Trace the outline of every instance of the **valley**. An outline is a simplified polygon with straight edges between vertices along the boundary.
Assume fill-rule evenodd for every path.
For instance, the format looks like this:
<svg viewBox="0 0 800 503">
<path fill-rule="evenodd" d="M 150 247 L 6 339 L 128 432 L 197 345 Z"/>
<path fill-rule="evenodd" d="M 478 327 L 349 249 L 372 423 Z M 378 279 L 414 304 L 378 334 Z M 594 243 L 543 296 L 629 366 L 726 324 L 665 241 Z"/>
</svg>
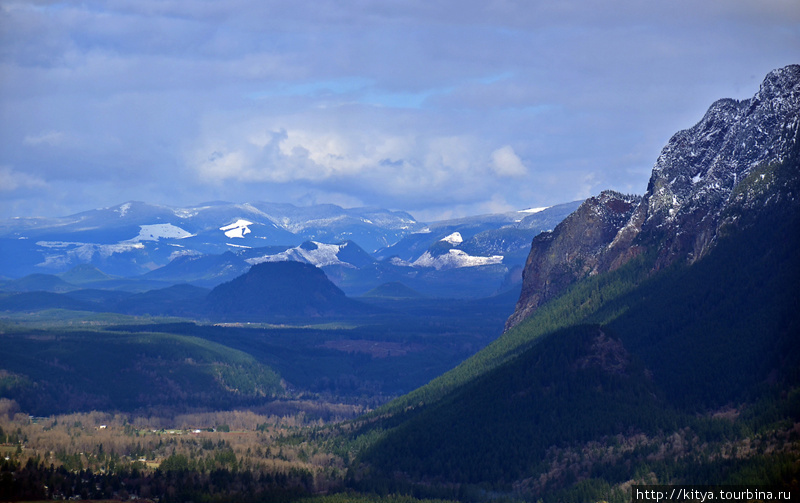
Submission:
<svg viewBox="0 0 800 503">
<path fill-rule="evenodd" d="M 632 485 L 762 486 L 800 492 L 800 162 L 800 66 L 794 65 L 768 73 L 753 99 L 716 101 L 697 125 L 675 134 L 661 152 L 643 196 L 604 191 L 579 203 L 423 224 L 401 211 L 215 203 L 184 210 L 132 203 L 53 221 L 16 221 L 3 224 L 4 279 L 0 296 L 0 449 L 0 500 L 36 500 L 69 498 L 159 501 L 307 501 L 630 502 Z"/>
</svg>

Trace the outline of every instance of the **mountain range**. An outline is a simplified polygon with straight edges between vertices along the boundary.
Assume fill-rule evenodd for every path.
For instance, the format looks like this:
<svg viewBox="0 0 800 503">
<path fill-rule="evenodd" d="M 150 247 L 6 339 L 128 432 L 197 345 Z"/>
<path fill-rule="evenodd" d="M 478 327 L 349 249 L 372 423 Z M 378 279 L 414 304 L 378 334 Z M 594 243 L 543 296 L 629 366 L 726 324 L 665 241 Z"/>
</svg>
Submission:
<svg viewBox="0 0 800 503">
<path fill-rule="evenodd" d="M 0 274 L 6 278 L 0 286 L 4 291 L 31 290 L 60 291 L 83 288 L 115 289 L 140 292 L 182 283 L 211 288 L 245 273 L 252 265 L 265 262 L 294 261 L 318 266 L 349 295 L 361 295 L 387 282 L 399 282 L 426 295 L 442 297 L 487 296 L 520 283 L 522 266 L 532 238 L 543 230 L 551 229 L 580 204 L 576 202 L 549 207 L 423 224 L 404 212 L 367 208 L 344 209 L 334 205 L 300 206 L 266 203 L 238 204 L 215 202 L 182 209 L 130 201 L 112 208 L 93 210 L 62 218 L 18 218 L 0 222 L 0 251 L 5 259 L 0 266 Z"/>
</svg>

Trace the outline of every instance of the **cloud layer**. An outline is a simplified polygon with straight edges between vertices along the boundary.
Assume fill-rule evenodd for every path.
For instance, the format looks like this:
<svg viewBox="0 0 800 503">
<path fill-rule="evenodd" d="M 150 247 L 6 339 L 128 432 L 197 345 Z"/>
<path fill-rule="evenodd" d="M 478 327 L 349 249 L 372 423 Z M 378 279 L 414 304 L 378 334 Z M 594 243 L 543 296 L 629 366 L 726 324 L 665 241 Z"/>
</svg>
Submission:
<svg viewBox="0 0 800 503">
<path fill-rule="evenodd" d="M 671 134 L 696 123 L 714 99 L 752 97 L 768 70 L 796 62 L 800 49 L 800 12 L 794 0 L 726 0 L 657 2 L 576 0 L 559 2 L 499 0 L 373 2 L 358 0 L 308 2 L 167 0 L 32 2 L 9 0 L 0 5 L 0 216 L 60 215 L 135 199 L 183 206 L 213 199 L 379 206 L 406 209 L 422 220 L 547 205 L 588 197 L 604 188 L 643 193 L 653 162 Z"/>
</svg>

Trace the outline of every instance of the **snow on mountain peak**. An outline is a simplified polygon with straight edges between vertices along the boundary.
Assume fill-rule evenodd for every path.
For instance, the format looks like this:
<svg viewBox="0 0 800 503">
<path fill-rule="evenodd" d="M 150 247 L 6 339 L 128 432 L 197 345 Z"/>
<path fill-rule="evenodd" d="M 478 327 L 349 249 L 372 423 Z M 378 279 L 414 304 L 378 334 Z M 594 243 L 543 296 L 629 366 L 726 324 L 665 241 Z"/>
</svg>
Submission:
<svg viewBox="0 0 800 503">
<path fill-rule="evenodd" d="M 168 223 L 166 224 L 162 224 L 140 225 L 140 231 L 138 235 L 128 242 L 153 241 L 157 241 L 161 238 L 183 239 L 194 235 L 177 226 Z"/>
<path fill-rule="evenodd" d="M 441 241 L 447 242 L 451 244 L 452 245 L 457 245 L 462 243 L 463 239 L 462 235 L 458 232 L 453 232 L 453 233 L 440 240 Z"/>
<path fill-rule="evenodd" d="M 434 257 L 428 250 L 415 261 L 411 265 L 415 267 L 432 267 L 438 270 L 489 265 L 498 264 L 502 263 L 504 257 L 500 255 L 496 255 L 487 257 L 469 255 L 462 250 L 452 249 L 445 254 Z"/>
<path fill-rule="evenodd" d="M 321 243 L 321 242 L 312 241 L 279 253 L 248 259 L 245 261 L 253 265 L 264 262 L 296 261 L 310 264 L 320 267 L 335 265 L 342 265 L 352 267 L 356 267 L 351 264 L 341 261 L 338 256 L 339 252 L 346 244 L 338 245 Z"/>
<path fill-rule="evenodd" d="M 116 210 L 119 214 L 120 217 L 124 217 L 126 213 L 127 213 L 131 206 L 131 204 L 129 203 L 125 203 L 120 206 L 118 210 Z"/>
<path fill-rule="evenodd" d="M 533 214 L 541 212 L 550 208 L 551 207 L 537 207 L 535 208 L 531 208 L 517 211 L 520 213 L 524 213 Z"/>
<path fill-rule="evenodd" d="M 220 228 L 228 238 L 244 238 L 244 235 L 250 233 L 251 231 L 248 226 L 254 223 L 243 219 L 240 219 L 235 222 L 226 226 Z"/>
</svg>

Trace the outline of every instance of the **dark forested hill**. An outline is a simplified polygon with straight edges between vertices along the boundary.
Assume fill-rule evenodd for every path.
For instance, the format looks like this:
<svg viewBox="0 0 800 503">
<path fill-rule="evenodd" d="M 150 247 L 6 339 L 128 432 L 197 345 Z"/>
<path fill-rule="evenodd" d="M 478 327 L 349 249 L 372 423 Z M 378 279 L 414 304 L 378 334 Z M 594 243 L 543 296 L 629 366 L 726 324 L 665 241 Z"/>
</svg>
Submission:
<svg viewBox="0 0 800 503">
<path fill-rule="evenodd" d="M 235 321 L 271 321 L 291 319 L 311 319 L 329 317 L 344 317 L 372 312 L 371 308 L 347 297 L 340 289 L 330 282 L 322 270 L 312 265 L 296 262 L 265 262 L 254 266 L 246 273 L 229 282 L 220 285 L 210 292 L 206 300 L 207 313 L 211 318 Z"/>
<path fill-rule="evenodd" d="M 37 415 L 93 410 L 151 410 L 168 409 L 173 412 L 195 408 L 225 408 L 260 403 L 284 392 L 278 374 L 249 355 L 222 345 L 191 336 L 149 332 L 127 333 L 117 331 L 61 329 L 32 329 L 16 325 L 2 325 L 1 329 L 3 350 L 0 355 L 0 396 L 16 401 L 25 413 Z"/>
</svg>

